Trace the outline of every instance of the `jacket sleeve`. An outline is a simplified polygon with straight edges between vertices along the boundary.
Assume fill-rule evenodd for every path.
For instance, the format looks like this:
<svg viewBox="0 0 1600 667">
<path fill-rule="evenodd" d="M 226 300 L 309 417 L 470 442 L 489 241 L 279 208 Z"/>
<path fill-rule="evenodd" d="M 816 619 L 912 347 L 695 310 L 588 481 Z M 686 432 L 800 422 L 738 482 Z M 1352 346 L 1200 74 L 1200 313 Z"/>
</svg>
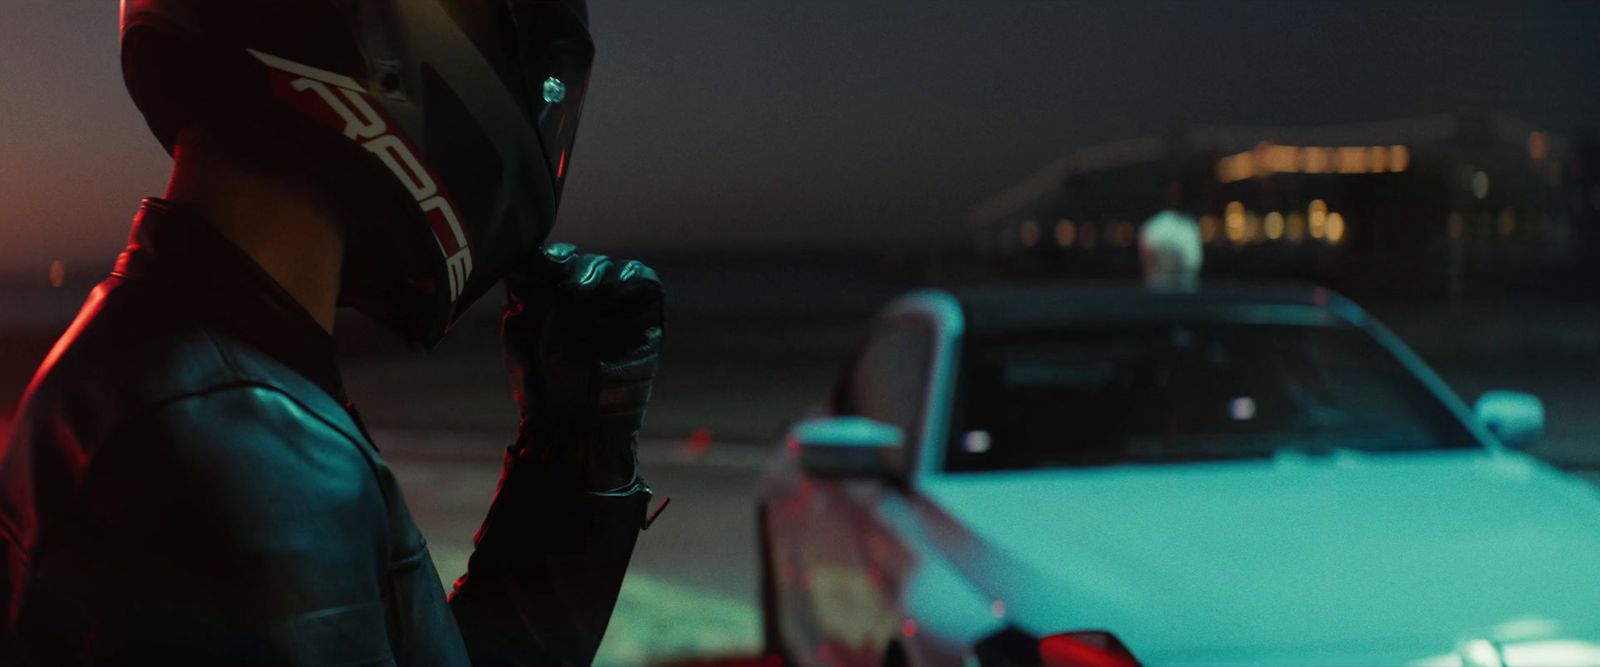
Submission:
<svg viewBox="0 0 1600 667">
<path fill-rule="evenodd" d="M 605 632 L 652 495 L 641 479 L 607 493 L 585 491 L 568 475 L 522 454 L 531 449 L 514 447 L 508 451 L 498 489 L 484 523 L 475 536 L 468 572 L 457 581 L 450 603 L 474 667 L 590 665 Z"/>
<path fill-rule="evenodd" d="M 181 399 L 120 429 L 86 470 L 81 517 L 89 544 L 63 545 L 40 578 L 52 589 L 31 597 L 61 607 L 60 612 L 34 614 L 44 625 L 82 623 L 89 664 L 203 664 L 315 666 L 393 664 L 382 587 L 388 558 L 385 499 L 375 483 L 369 460 L 358 446 L 282 394 L 267 388 L 243 386 Z"/>
</svg>

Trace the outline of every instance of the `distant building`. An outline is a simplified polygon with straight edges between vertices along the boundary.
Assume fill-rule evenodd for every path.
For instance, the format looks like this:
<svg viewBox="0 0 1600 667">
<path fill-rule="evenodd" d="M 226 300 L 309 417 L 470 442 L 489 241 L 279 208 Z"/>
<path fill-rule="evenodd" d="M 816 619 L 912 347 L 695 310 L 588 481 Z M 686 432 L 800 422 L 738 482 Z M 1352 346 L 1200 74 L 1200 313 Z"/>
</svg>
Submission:
<svg viewBox="0 0 1600 667">
<path fill-rule="evenodd" d="M 1004 267 L 1035 273 L 1133 275 L 1137 270 L 1136 225 L 1161 209 L 1174 208 L 1200 220 L 1207 274 L 1277 276 L 1408 292 L 1461 294 L 1464 283 L 1564 279 L 1582 258 L 1600 263 L 1596 213 L 1600 206 L 1599 163 L 1584 174 L 1575 141 L 1500 113 L 1439 115 L 1365 124 L 1305 127 L 1188 126 L 1169 134 L 1114 142 L 1079 150 L 971 209 L 970 224 L 976 249 Z"/>
</svg>

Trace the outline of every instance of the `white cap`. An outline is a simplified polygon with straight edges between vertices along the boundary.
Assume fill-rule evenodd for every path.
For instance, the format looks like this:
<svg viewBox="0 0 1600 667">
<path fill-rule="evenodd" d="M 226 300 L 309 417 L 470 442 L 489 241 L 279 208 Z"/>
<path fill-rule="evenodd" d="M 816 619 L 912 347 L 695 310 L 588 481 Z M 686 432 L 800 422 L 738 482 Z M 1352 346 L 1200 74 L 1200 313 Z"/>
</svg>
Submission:
<svg viewBox="0 0 1600 667">
<path fill-rule="evenodd" d="M 1145 284 L 1149 289 L 1179 291 L 1193 291 L 1199 288 L 1199 277 L 1203 261 L 1203 247 L 1198 223 L 1193 219 L 1174 210 L 1165 210 L 1145 221 L 1139 231 L 1139 251 Z"/>
</svg>

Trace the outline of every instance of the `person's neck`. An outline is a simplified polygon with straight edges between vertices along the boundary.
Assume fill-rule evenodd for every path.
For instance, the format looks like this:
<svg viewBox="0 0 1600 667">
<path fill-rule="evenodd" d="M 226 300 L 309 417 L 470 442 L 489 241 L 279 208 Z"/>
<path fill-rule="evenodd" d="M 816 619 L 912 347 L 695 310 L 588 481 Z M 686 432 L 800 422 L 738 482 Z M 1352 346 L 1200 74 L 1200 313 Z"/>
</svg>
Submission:
<svg viewBox="0 0 1600 667">
<path fill-rule="evenodd" d="M 175 164 L 164 199 L 188 207 L 249 255 L 266 273 L 282 286 L 326 331 L 333 332 L 344 246 L 335 216 L 303 189 L 245 172 L 209 153 L 202 145 L 180 141 L 174 152 Z"/>
</svg>

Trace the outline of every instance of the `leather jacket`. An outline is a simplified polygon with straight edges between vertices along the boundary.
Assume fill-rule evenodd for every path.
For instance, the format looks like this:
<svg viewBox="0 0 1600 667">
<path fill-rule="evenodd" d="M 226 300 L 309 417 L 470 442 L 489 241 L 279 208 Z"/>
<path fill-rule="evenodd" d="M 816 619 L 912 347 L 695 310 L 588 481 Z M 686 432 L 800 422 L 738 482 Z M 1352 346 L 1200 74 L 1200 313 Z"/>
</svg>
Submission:
<svg viewBox="0 0 1600 667">
<path fill-rule="evenodd" d="M 42 365 L 25 397 L 11 438 L 0 453 L 0 661 L 6 665 L 229 664 L 314 666 L 403 665 L 426 666 L 588 664 L 608 621 L 650 497 L 642 482 L 622 493 L 592 494 L 564 481 L 561 471 L 518 465 L 510 458 L 485 529 L 517 538 L 478 544 L 467 575 L 448 602 L 427 549 L 387 465 L 343 396 L 330 337 L 244 253 L 207 226 L 159 200 L 149 200 L 136 219 L 128 248 Z"/>
</svg>

